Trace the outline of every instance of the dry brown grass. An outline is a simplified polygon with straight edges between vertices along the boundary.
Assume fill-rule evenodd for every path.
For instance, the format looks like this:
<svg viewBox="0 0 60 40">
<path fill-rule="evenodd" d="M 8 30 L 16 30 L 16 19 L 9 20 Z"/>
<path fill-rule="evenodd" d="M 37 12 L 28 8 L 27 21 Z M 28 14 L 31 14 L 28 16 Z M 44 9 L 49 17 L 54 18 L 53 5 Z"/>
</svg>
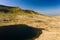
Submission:
<svg viewBox="0 0 60 40">
<path fill-rule="evenodd" d="M 35 13 L 31 11 L 30 13 L 30 11 L 28 12 L 25 11 L 25 12 L 22 10 L 18 11 L 20 10 L 18 8 L 16 13 L 16 9 L 15 11 L 14 8 L 12 13 L 10 12 L 6 13 L 2 12 L 0 12 L 0 26 L 7 25 L 20 24 L 26 24 L 33 27 L 40 28 L 45 28 L 45 31 L 44 29 L 42 35 L 38 38 L 35 40 L 60 40 L 60 16 L 56 17 L 58 16 L 47 16 L 38 14 L 37 15 L 35 11 Z"/>
</svg>

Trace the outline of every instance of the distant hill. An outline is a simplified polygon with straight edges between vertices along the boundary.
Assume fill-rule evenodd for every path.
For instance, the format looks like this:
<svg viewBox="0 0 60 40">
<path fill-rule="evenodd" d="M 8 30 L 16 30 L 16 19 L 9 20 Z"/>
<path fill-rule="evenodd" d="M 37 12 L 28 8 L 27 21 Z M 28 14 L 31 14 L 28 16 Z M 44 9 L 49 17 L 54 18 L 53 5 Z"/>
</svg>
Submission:
<svg viewBox="0 0 60 40">
<path fill-rule="evenodd" d="M 18 7 L 14 7 L 2 5 L 0 5 L 0 12 L 8 13 L 9 12 L 13 12 L 13 13 L 17 12 L 21 12 L 21 11 L 25 13 L 32 14 L 33 13 L 34 14 L 38 14 L 40 13 L 30 10 L 25 10 Z M 42 15 L 42 14 L 41 13 L 41 15 Z"/>
</svg>

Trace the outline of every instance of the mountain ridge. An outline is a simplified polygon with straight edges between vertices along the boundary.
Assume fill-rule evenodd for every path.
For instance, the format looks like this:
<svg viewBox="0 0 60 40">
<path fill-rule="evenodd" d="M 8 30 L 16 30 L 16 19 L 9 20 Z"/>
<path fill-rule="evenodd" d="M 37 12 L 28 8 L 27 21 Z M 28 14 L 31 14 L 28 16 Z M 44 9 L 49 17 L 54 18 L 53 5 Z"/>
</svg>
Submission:
<svg viewBox="0 0 60 40">
<path fill-rule="evenodd" d="M 10 11 L 15 12 L 18 11 L 16 12 L 21 11 L 28 13 L 33 13 L 42 15 L 44 14 L 41 14 L 32 10 L 28 10 L 22 9 L 19 7 L 14 7 L 10 6 L 0 5 L 0 13 L 1 11 L 4 12 L 10 12 L 8 11 L 12 12 Z M 15 11 L 13 11 L 13 10 L 14 10 Z"/>
</svg>

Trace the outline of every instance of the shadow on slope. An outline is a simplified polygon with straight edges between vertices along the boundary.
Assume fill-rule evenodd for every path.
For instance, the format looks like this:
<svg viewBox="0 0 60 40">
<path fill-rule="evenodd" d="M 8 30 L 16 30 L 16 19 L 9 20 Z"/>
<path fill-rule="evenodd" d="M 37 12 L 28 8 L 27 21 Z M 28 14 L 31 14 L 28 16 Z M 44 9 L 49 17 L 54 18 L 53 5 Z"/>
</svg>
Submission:
<svg viewBox="0 0 60 40">
<path fill-rule="evenodd" d="M 28 39 L 34 40 L 34 39 L 39 37 L 40 33 L 41 35 L 42 33 L 43 28 L 36 28 L 23 24 L 19 24 L 17 25 L 12 25 L 4 26 L 0 27 L 0 39 L 3 40 L 3 39 L 6 40 L 30 40 Z"/>
</svg>

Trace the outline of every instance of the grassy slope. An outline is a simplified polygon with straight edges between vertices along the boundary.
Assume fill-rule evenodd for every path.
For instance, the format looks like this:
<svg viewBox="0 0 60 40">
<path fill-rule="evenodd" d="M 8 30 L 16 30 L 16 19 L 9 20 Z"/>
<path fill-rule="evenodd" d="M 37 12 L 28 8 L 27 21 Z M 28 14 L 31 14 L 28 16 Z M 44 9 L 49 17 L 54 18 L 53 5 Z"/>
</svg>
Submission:
<svg viewBox="0 0 60 40">
<path fill-rule="evenodd" d="M 59 29 L 60 31 L 60 18 L 59 20 L 60 17 L 47 16 L 40 14 L 39 14 L 36 12 L 29 10 L 23 10 L 17 7 L 15 8 L 16 7 L 12 8 L 8 8 L 9 12 L 6 13 L 6 11 L 5 13 L 3 9 L 2 13 L 0 10 L 0 26 L 7 25 L 20 24 L 25 24 L 35 27 L 42 28 L 40 27 L 47 29 L 43 31 L 43 33 L 40 38 L 36 39 L 39 40 L 60 40 L 59 36 L 60 38 L 59 34 L 60 36 L 59 31 L 60 33 Z"/>
</svg>

